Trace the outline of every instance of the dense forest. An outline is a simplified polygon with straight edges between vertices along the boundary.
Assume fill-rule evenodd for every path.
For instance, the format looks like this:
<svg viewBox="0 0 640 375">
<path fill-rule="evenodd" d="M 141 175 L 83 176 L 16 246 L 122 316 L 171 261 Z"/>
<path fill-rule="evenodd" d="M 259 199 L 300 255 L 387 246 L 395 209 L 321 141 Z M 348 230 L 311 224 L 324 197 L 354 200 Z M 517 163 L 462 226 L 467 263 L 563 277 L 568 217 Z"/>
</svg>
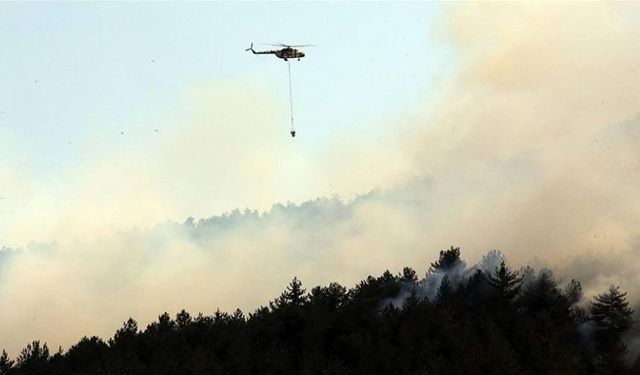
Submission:
<svg viewBox="0 0 640 375">
<path fill-rule="evenodd" d="M 0 374 L 640 374 L 640 361 L 630 359 L 625 341 L 634 326 L 625 293 L 614 285 L 589 301 L 584 300 L 580 282 L 574 279 L 562 284 L 549 269 L 536 270 L 528 266 L 518 270 L 510 269 L 504 255 L 497 251 L 488 252 L 477 266 L 467 267 L 457 247 L 441 251 L 422 279 L 409 267 L 396 274 L 387 271 L 378 277 L 369 276 L 350 290 L 337 283 L 306 290 L 296 277 L 281 295 L 248 315 L 238 310 L 232 313 L 216 311 L 212 316 L 200 314 L 194 316 L 183 310 L 173 318 L 167 312 L 143 329 L 131 318 L 106 341 L 98 337 L 85 337 L 65 351 L 52 352 L 46 344 L 36 341 L 29 344 L 13 360 L 3 351 L 0 361 Z"/>
</svg>

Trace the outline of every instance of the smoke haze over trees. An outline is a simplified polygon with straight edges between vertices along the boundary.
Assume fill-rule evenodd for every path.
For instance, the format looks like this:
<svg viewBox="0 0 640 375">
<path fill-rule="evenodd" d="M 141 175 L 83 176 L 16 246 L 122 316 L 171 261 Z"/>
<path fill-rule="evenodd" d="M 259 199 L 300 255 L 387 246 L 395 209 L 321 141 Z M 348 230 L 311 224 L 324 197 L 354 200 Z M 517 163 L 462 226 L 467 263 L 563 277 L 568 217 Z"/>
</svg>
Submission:
<svg viewBox="0 0 640 375">
<path fill-rule="evenodd" d="M 305 289 L 295 277 L 279 297 L 247 314 L 238 309 L 229 313 L 218 310 L 211 315 L 192 315 L 183 309 L 173 319 L 165 312 L 144 328 L 131 317 L 108 339 L 87 335 L 66 350 L 51 351 L 46 343 L 37 340 L 30 343 L 12 360 L 5 351 L 0 358 L 0 374 L 177 374 L 280 374 L 285 373 L 368 374 L 465 373 L 512 374 L 630 374 L 640 363 L 631 363 L 625 343 L 632 324 L 625 292 L 613 286 L 589 301 L 583 301 L 580 282 L 573 279 L 563 286 L 548 270 L 510 269 L 504 254 L 490 251 L 479 266 L 467 267 L 458 247 L 441 251 L 422 279 L 408 266 L 396 275 L 386 271 L 379 277 L 370 276 L 349 290 L 337 283 Z M 488 271 L 487 264 L 499 259 L 501 264 Z"/>
</svg>

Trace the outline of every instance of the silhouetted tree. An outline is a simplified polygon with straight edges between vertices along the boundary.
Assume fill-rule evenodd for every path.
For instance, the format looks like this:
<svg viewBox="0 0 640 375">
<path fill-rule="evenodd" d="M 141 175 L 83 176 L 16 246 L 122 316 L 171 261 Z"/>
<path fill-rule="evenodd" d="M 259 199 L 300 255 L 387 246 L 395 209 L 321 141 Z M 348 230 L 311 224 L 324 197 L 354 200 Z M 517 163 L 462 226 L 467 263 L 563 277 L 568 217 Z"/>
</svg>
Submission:
<svg viewBox="0 0 640 375">
<path fill-rule="evenodd" d="M 138 332 L 137 322 L 130 317 L 126 322 L 123 323 L 123 327 L 117 330 L 113 338 L 110 342 L 113 345 L 117 345 L 121 343 L 129 342 L 129 341 L 133 340 Z"/>
<path fill-rule="evenodd" d="M 444 275 L 444 276 L 441 281 L 440 285 L 438 289 L 437 300 L 440 301 L 446 301 L 452 296 L 453 292 L 453 288 L 448 276 L 449 275 Z"/>
<path fill-rule="evenodd" d="M 279 297 L 247 316 L 238 309 L 230 314 L 219 310 L 210 315 L 199 313 L 195 318 L 185 310 L 178 311 L 173 320 L 167 312 L 161 315 L 141 332 L 135 320 L 129 318 L 107 343 L 97 337 L 83 338 L 66 352 L 50 355 L 47 347 L 35 341 L 22 350 L 13 366 L 5 351 L 0 358 L 0 375 L 61 374 L 67 375 L 154 374 L 423 374 L 584 374 L 595 373 L 590 364 L 590 351 L 581 339 L 578 327 L 595 326 L 601 372 L 613 372 L 621 358 L 620 337 L 631 324 L 624 294 L 615 289 L 597 298 L 590 308 L 590 316 L 578 307 L 582 289 L 575 279 L 561 290 L 549 270 L 537 273 L 530 266 L 519 273 L 509 270 L 501 253 L 491 252 L 487 264 L 502 259 L 494 274 L 483 271 L 482 267 L 467 269 L 457 247 L 441 252 L 425 279 L 418 281 L 415 271 L 407 267 L 395 274 L 387 270 L 380 277 L 369 276 L 350 290 L 336 283 L 314 287 L 308 295 L 297 278 L 293 279 Z M 192 226 L 217 225 L 214 221 L 200 221 Z"/>
<path fill-rule="evenodd" d="M 608 291 L 595 297 L 595 301 L 590 304 L 589 310 L 592 320 L 595 324 L 596 328 L 595 335 L 596 345 L 598 352 L 598 359 L 597 364 L 600 371 L 604 373 L 617 374 L 621 374 L 625 372 L 625 362 L 626 346 L 622 341 L 622 334 L 632 327 L 632 321 L 631 316 L 633 312 L 628 306 L 626 299 L 627 292 L 620 292 L 619 287 L 611 285 Z"/>
<path fill-rule="evenodd" d="M 462 265 L 462 266 L 466 265 L 460 256 L 460 247 L 455 247 L 451 246 L 450 249 L 440 251 L 439 259 L 431 264 L 430 271 L 442 270 L 445 271 L 450 270 L 457 266 Z"/>
<path fill-rule="evenodd" d="M 526 290 L 536 279 L 536 273 L 534 269 L 529 265 L 525 266 L 520 269 L 521 282 L 520 287 L 521 285 L 521 290 Z"/>
<path fill-rule="evenodd" d="M 329 287 L 320 287 L 320 286 L 313 288 L 309 296 L 309 301 L 313 304 L 317 304 L 325 306 L 330 308 L 335 309 L 339 307 L 347 301 L 347 292 L 346 288 L 341 285 L 337 283 L 330 283 Z"/>
<path fill-rule="evenodd" d="M 494 288 L 499 296 L 506 301 L 510 301 L 517 296 L 520 290 L 521 277 L 517 271 L 513 272 L 509 270 L 504 261 L 502 261 L 499 268 L 495 269 L 495 276 L 489 274 L 488 276 L 489 282 Z"/>
<path fill-rule="evenodd" d="M 101 339 L 95 336 L 88 338 L 85 336 L 76 344 L 72 346 L 66 354 L 65 358 L 66 365 L 70 372 L 86 372 L 89 366 L 93 373 L 98 373 L 99 368 L 104 365 L 105 356 L 108 350 L 108 345 Z M 83 369 L 86 371 L 81 371 Z"/>
<path fill-rule="evenodd" d="M 21 351 L 16 360 L 16 367 L 20 369 L 22 372 L 30 374 L 44 374 L 48 373 L 50 355 L 48 347 L 46 343 L 42 345 L 36 340 L 29 344 Z"/>
<path fill-rule="evenodd" d="M 184 329 L 191 324 L 192 320 L 190 314 L 183 309 L 176 316 L 175 322 L 177 326 L 178 329 Z"/>
<path fill-rule="evenodd" d="M 467 281 L 464 286 L 465 288 L 463 294 L 467 303 L 474 305 L 483 304 L 494 291 L 493 286 L 491 285 L 487 276 L 481 269 L 477 269 Z"/>
<path fill-rule="evenodd" d="M 401 280 L 404 282 L 414 283 L 417 282 L 418 278 L 416 271 L 409 267 L 404 267 L 402 273 Z"/>
<path fill-rule="evenodd" d="M 295 277 L 290 283 L 285 291 L 281 295 L 272 302 L 270 302 L 271 309 L 278 309 L 290 305 L 297 306 L 301 305 L 306 302 L 305 291 L 302 287 L 302 283 Z"/>
<path fill-rule="evenodd" d="M 579 342 L 575 339 L 578 337 L 577 326 L 571 315 L 570 304 L 559 288 L 550 271 L 543 270 L 524 289 L 518 300 L 519 310 L 521 316 L 517 325 L 511 327 L 516 330 L 512 340 L 519 342 L 518 347 L 521 355 L 526 359 L 527 367 L 536 373 L 547 373 L 549 369 L 554 369 L 554 373 L 578 373 L 584 370 L 576 365 L 575 359 L 580 357 L 581 352 Z M 524 331 L 517 329 L 520 325 L 528 328 Z"/>
<path fill-rule="evenodd" d="M 13 367 L 14 361 L 10 360 L 6 351 L 4 350 L 3 350 L 1 355 L 0 356 L 0 375 L 6 375 L 10 373 L 10 371 Z"/>
<path fill-rule="evenodd" d="M 159 334 L 165 334 L 173 331 L 176 329 L 176 325 L 167 312 L 165 312 L 159 316 L 157 322 L 153 322 L 148 325 L 145 332 L 152 335 Z"/>
<path fill-rule="evenodd" d="M 572 280 L 565 286 L 564 294 L 567 298 L 570 305 L 573 305 L 577 303 L 582 299 L 583 295 L 582 287 L 580 282 L 574 279 L 570 279 Z"/>
</svg>

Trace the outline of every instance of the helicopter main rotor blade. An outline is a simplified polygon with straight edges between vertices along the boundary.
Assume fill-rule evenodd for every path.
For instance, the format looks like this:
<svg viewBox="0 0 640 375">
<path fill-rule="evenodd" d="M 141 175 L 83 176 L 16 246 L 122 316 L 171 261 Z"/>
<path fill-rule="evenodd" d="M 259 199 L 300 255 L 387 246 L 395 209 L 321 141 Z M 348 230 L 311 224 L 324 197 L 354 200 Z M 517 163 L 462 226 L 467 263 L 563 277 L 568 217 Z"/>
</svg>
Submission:
<svg viewBox="0 0 640 375">
<path fill-rule="evenodd" d="M 313 47 L 316 46 L 312 44 L 298 45 L 289 45 L 281 43 L 253 43 L 256 45 L 264 45 L 282 47 L 286 48 L 297 47 Z"/>
<path fill-rule="evenodd" d="M 294 47 L 309 47 L 316 46 L 312 44 L 298 45 L 289 45 L 281 43 L 273 44 L 274 45 L 280 45 L 280 46 L 289 48 Z"/>
</svg>

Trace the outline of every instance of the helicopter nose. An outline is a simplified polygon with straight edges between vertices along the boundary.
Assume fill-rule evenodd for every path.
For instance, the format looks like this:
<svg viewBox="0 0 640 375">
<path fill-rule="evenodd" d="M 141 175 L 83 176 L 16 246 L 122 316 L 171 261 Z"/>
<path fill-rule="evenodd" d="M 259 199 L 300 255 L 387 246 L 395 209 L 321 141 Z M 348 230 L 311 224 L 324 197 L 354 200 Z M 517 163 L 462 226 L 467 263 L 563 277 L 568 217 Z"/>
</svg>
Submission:
<svg viewBox="0 0 640 375">
<path fill-rule="evenodd" d="M 301 53 L 301 57 L 305 57 L 305 53 Z"/>
</svg>

